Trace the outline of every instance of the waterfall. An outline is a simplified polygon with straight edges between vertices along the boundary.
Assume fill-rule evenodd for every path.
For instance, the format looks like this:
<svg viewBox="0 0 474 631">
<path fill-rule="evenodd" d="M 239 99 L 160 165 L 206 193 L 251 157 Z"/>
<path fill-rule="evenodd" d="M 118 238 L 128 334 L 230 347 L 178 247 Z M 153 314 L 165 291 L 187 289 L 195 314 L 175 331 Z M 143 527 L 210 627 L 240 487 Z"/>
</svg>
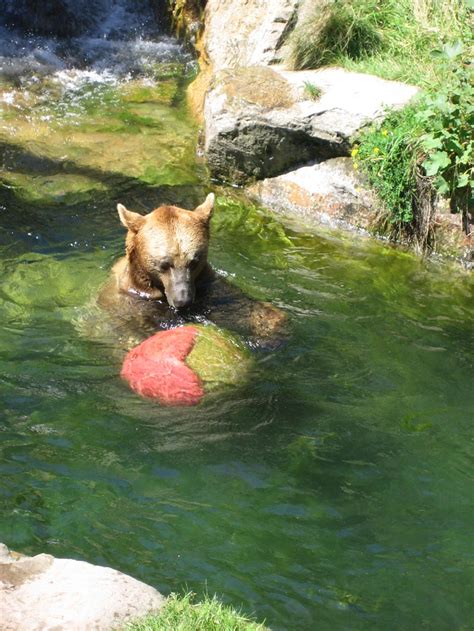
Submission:
<svg viewBox="0 0 474 631">
<path fill-rule="evenodd" d="M 109 28 L 119 24 L 123 18 L 134 23 L 135 28 L 139 25 L 141 17 L 149 18 L 158 17 L 163 23 L 167 8 L 167 0 L 0 0 L 0 24 L 21 29 L 32 34 L 65 37 L 78 36 L 93 30 L 107 34 Z"/>
<path fill-rule="evenodd" d="M 162 25 L 157 17 L 165 0 L 65 0 L 0 0 L 0 65 L 0 78 L 24 80 L 27 76 L 42 76 L 61 71 L 78 70 L 112 74 L 116 76 L 133 76 L 146 73 L 146 69 L 158 61 L 168 61 L 183 57 L 183 49 L 176 40 L 164 34 Z"/>
<path fill-rule="evenodd" d="M 4 11 L 1 19 L 4 24 L 17 27 L 32 33 L 65 37 L 81 34 L 96 25 L 100 17 L 106 14 L 115 3 L 111 0 L 4 0 Z"/>
</svg>

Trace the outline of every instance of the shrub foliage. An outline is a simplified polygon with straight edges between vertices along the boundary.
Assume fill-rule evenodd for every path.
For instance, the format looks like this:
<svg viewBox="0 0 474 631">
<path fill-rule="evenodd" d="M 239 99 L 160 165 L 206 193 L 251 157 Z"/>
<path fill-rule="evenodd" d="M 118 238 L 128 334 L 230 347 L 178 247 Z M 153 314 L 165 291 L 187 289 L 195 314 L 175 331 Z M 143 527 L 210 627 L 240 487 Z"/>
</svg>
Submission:
<svg viewBox="0 0 474 631">
<path fill-rule="evenodd" d="M 386 118 L 382 127 L 373 126 L 360 136 L 352 152 L 355 167 L 362 169 L 378 193 L 387 212 L 392 234 L 411 233 L 420 225 L 426 226 L 426 222 L 420 215 L 421 211 L 433 214 L 434 191 L 450 198 L 451 212 L 462 212 L 464 229 L 469 233 L 473 206 L 472 191 L 474 180 L 473 172 L 474 138 L 474 91 L 469 64 L 462 60 L 463 49 L 460 43 L 455 46 L 445 46 L 443 50 L 436 53 L 445 69 L 444 76 L 450 78 L 443 84 L 423 93 L 416 102 L 401 112 L 393 113 Z M 429 247 L 431 240 L 428 234 L 414 235 L 423 239 L 422 247 Z M 422 179 L 427 185 L 419 187 Z"/>
<path fill-rule="evenodd" d="M 294 68 L 317 68 L 324 65 L 335 64 L 354 70 L 375 74 L 388 79 L 399 79 L 420 85 L 423 89 L 417 101 L 401 112 L 389 114 L 382 127 L 373 126 L 358 138 L 352 153 L 355 167 L 362 170 L 379 194 L 387 213 L 385 224 L 389 232 L 397 236 L 403 232 L 416 239 L 423 249 L 431 246 L 430 228 L 433 222 L 435 194 L 450 197 L 451 212 L 461 212 L 465 231 L 470 232 L 470 224 L 474 223 L 472 198 L 474 139 L 474 95 L 472 65 L 474 0 L 361 0 L 355 3 L 348 0 L 327 0 L 318 3 L 305 21 L 296 27 L 291 40 L 291 60 Z"/>
</svg>

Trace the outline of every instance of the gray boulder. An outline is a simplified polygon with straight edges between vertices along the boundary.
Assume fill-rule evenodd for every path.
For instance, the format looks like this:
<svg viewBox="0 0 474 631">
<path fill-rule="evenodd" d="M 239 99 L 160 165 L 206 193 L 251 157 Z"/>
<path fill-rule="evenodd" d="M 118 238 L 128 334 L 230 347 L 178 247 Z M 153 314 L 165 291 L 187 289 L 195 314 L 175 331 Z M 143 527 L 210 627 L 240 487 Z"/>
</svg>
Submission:
<svg viewBox="0 0 474 631">
<path fill-rule="evenodd" d="M 165 600 L 159 592 L 150 586 L 110 568 L 97 566 L 81 561 L 61 559 L 45 554 L 29 557 L 10 553 L 4 544 L 0 544 L 0 586 L 1 618 L 0 628 L 4 631 L 100 631 L 122 628 L 125 623 L 133 619 L 159 611 Z"/>
<path fill-rule="evenodd" d="M 281 60 L 280 49 L 285 40 L 286 35 L 295 21 L 300 0 L 249 0 L 208 0 L 206 4 L 204 45 L 207 58 L 215 71 L 231 67 L 235 67 L 271 64 Z"/>
<path fill-rule="evenodd" d="M 376 199 L 353 168 L 351 158 L 336 158 L 306 166 L 277 177 L 265 179 L 250 186 L 248 192 L 259 201 L 272 209 L 303 218 L 306 222 L 336 227 L 367 230 L 373 227 L 379 206 Z"/>
<path fill-rule="evenodd" d="M 312 71 L 288 71 L 277 66 L 271 67 L 256 66 L 223 70 L 215 74 L 206 98 L 204 111 L 205 127 L 205 151 L 212 176 L 219 179 L 242 183 L 250 179 L 262 179 L 278 175 L 287 170 L 311 161 L 349 155 L 352 137 L 363 127 L 373 121 L 382 120 L 387 109 L 399 109 L 408 103 L 418 90 L 416 87 L 338 68 L 329 68 Z M 320 98 L 312 98 L 308 91 L 308 83 L 320 91 Z"/>
</svg>

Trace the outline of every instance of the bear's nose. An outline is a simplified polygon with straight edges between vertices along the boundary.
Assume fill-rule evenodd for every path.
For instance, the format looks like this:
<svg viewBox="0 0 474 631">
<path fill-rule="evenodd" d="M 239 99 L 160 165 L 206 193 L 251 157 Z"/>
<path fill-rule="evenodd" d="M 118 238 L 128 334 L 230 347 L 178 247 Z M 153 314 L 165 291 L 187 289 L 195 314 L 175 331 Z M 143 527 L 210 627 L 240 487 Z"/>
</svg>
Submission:
<svg viewBox="0 0 474 631">
<path fill-rule="evenodd" d="M 178 309 L 182 309 L 191 305 L 192 301 L 190 298 L 176 298 L 174 301 L 174 307 Z"/>
<path fill-rule="evenodd" d="M 187 307 L 191 305 L 193 298 L 192 292 L 189 287 L 179 287 L 175 290 L 173 298 L 173 303 L 174 307 L 178 309 L 182 309 Z"/>
</svg>

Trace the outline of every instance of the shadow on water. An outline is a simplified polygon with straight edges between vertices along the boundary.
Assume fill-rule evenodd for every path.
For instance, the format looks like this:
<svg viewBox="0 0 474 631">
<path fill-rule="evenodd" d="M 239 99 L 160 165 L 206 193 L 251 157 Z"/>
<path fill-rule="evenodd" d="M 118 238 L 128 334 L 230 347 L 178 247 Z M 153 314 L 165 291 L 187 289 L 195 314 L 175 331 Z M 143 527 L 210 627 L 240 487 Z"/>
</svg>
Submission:
<svg viewBox="0 0 474 631">
<path fill-rule="evenodd" d="M 115 173 L 105 171 L 77 164 L 71 160 L 65 160 L 53 159 L 46 156 L 33 153 L 23 146 L 3 141 L 0 141 L 0 151 L 3 161 L 3 169 L 31 175 L 46 175 L 69 174 L 84 175 L 97 181 L 107 183 L 111 186 L 121 187 L 124 186 L 128 188 L 138 184 L 137 179 L 124 176 L 119 176 Z"/>
<path fill-rule="evenodd" d="M 64 160 L 56 159 L 30 152 L 26 147 L 9 142 L 0 141 L 0 154 L 2 158 L 2 168 L 6 171 L 13 171 L 33 176 L 38 175 L 83 175 L 106 185 L 111 189 L 102 195 L 102 199 L 114 200 L 113 189 L 120 191 L 120 195 L 129 193 L 130 189 L 140 189 L 140 194 L 145 190 L 145 197 L 148 201 L 147 191 L 157 199 L 163 198 L 163 203 L 171 203 L 171 192 L 174 188 L 186 190 L 192 189 L 196 191 L 195 195 L 196 203 L 202 195 L 203 186 L 168 186 L 146 187 L 141 179 L 114 172 L 78 164 L 71 160 Z M 0 171 L 0 182 L 4 181 L 3 186 L 0 190 L 0 194 L 6 197 L 17 206 L 25 204 L 35 207 L 42 208 L 43 204 L 25 201 L 21 196 L 21 188 L 9 187 L 7 177 L 3 177 Z M 58 199 L 58 204 L 64 203 Z"/>
<path fill-rule="evenodd" d="M 90 193 L 83 199 L 76 195 L 59 195 L 57 199 L 35 200 L 26 199 L 21 186 L 13 186 L 7 176 L 4 180 L 0 172 L 0 214 L 1 220 L 0 241 L 4 246 L 21 239 L 40 252 L 44 244 L 56 244 L 84 239 L 116 239 L 118 235 L 123 233 L 116 216 L 116 204 L 121 201 L 143 214 L 163 204 L 172 204 L 192 209 L 201 203 L 206 193 L 206 185 L 145 186 L 140 179 L 77 164 L 71 160 L 57 160 L 33 153 L 24 147 L 3 141 L 0 145 L 0 154 L 3 158 L 3 168 L 27 175 L 34 180 L 35 176 L 64 176 L 73 175 L 84 176 L 103 185 L 102 190 Z M 110 217 L 112 223 L 107 235 L 103 234 L 104 217 Z"/>
</svg>

